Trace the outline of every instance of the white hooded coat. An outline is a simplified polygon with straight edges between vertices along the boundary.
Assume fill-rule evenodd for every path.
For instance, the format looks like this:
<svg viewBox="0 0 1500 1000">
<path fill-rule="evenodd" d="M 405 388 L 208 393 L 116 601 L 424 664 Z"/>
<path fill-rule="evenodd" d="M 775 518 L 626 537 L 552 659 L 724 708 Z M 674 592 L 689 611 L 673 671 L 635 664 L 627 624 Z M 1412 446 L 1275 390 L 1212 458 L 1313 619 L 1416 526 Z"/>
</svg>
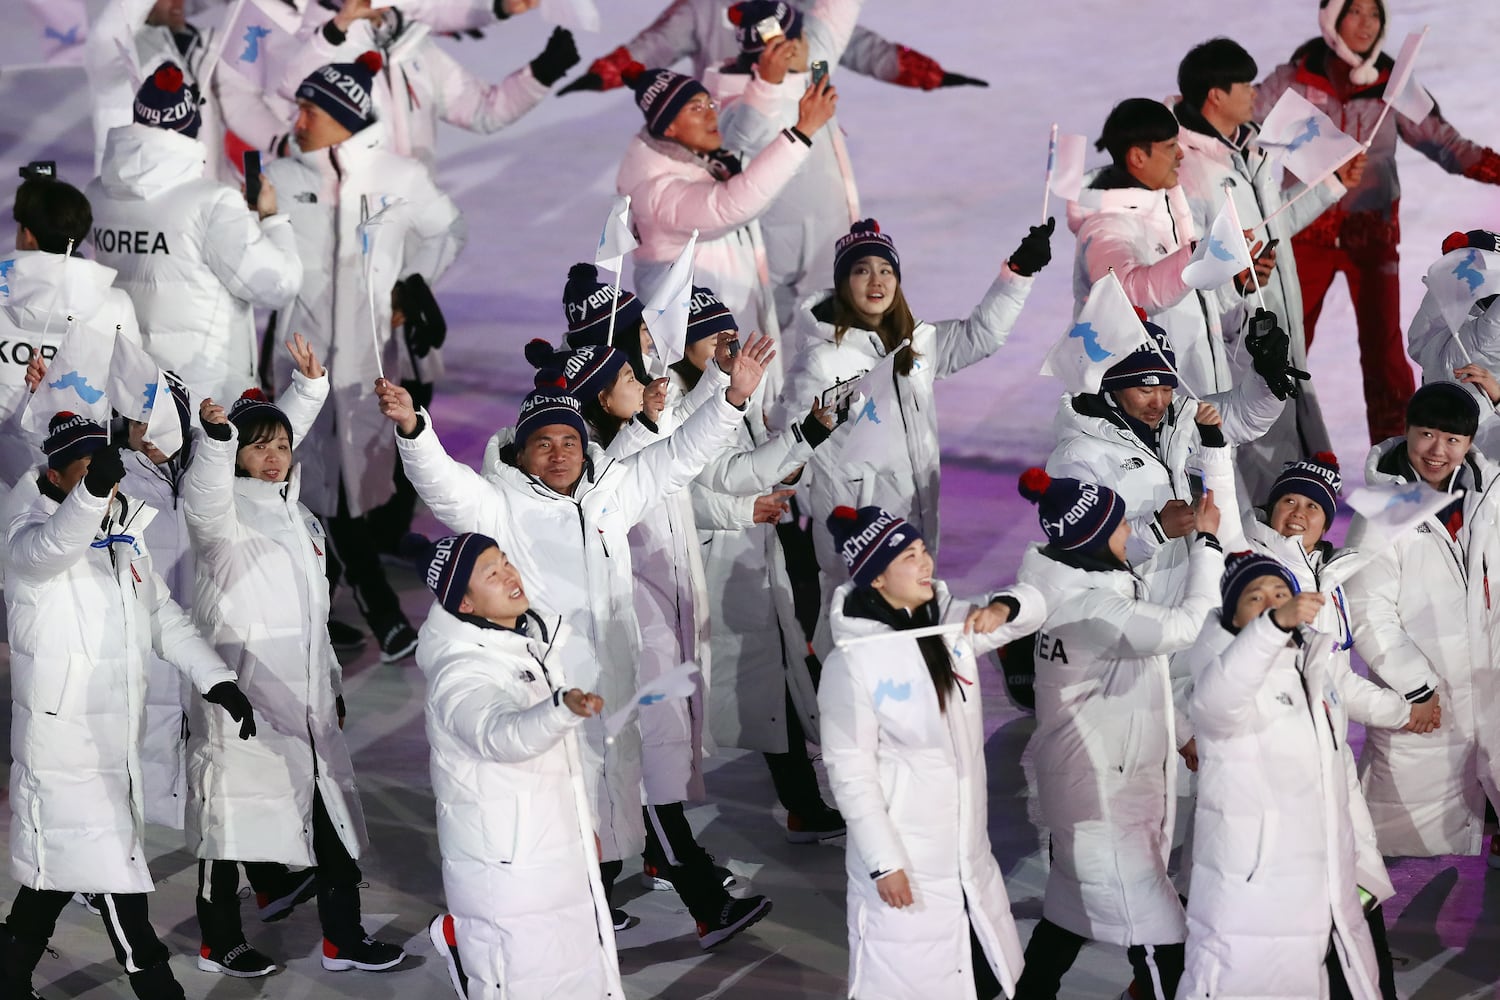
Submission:
<svg viewBox="0 0 1500 1000">
<path fill-rule="evenodd" d="M 1186 592 L 1172 604 L 1158 603 L 1133 571 L 1090 571 L 1058 561 L 1037 545 L 1027 549 L 1018 576 L 1041 591 L 1049 613 L 1036 639 L 1037 730 L 1034 739 L 1039 803 L 1050 838 L 1052 859 L 1042 911 L 1047 920 L 1086 938 L 1124 946 L 1170 944 L 1185 940 L 1184 912 L 1166 868 L 1175 824 L 1177 746 L 1168 655 L 1191 647 L 1218 600 L 1224 555 L 1201 537 L 1190 545 Z"/>
<path fill-rule="evenodd" d="M 301 291 L 282 317 L 284 330 L 302 332 L 328 369 L 331 395 L 307 441 L 299 445 L 303 498 L 308 507 L 323 516 L 337 514 L 341 482 L 350 516 L 358 516 L 384 503 L 393 493 L 394 448 L 387 420 L 380 414 L 372 385 L 381 372 L 396 377 L 398 352 L 406 350 L 393 335 L 390 291 L 397 281 L 418 273 L 433 285 L 465 243 L 465 225 L 456 205 L 436 188 L 421 163 L 384 150 L 381 124 L 377 122 L 337 145 L 312 152 L 298 152 L 269 164 L 265 172 L 277 189 L 279 205 L 290 215 L 304 272 Z M 368 229 L 371 251 L 364 254 L 361 227 L 362 201 L 371 215 L 386 212 Z M 275 382 L 280 392 L 290 383 L 291 359 L 278 355 Z"/>
<path fill-rule="evenodd" d="M 142 533 L 156 511 L 122 496 L 96 498 L 80 483 L 61 503 L 43 495 L 30 479 L 17 488 L 29 491 L 30 502 L 13 506 L 5 530 L 6 600 L 12 697 L 10 795 L 10 875 L 32 889 L 108 893 L 145 893 L 153 890 L 144 839 L 145 805 L 141 750 L 148 654 L 152 648 L 175 665 L 201 693 L 235 677 L 172 599 L 156 570 Z"/>
<path fill-rule="evenodd" d="M 721 451 L 740 412 L 720 394 L 693 413 L 675 434 L 618 462 L 594 445 L 589 446 L 584 474 L 571 495 L 560 494 L 501 459 L 514 434 L 503 430 L 488 442 L 482 475 L 447 456 L 429 422 L 411 439 L 395 435 L 406 475 L 433 515 L 453 532 L 477 531 L 495 538 L 524 579 L 534 608 L 563 616 L 575 636 L 562 663 L 573 685 L 599 693 L 610 711 L 624 706 L 636 690 L 641 641 L 633 597 L 636 587 L 627 532 L 660 500 L 684 488 L 710 458 Z M 602 861 L 618 860 L 638 854 L 644 846 L 640 729 L 630 724 L 607 746 L 601 720 L 587 722 L 581 747 L 602 844 Z"/>
<path fill-rule="evenodd" d="M 1485 798 L 1500 803 L 1500 762 L 1495 755 L 1497 671 L 1500 667 L 1500 627 L 1490 600 L 1489 565 L 1500 567 L 1500 492 L 1493 481 L 1500 468 L 1471 448 L 1460 471 L 1457 487 L 1467 491 L 1462 499 L 1463 524 L 1455 541 L 1435 514 L 1379 551 L 1347 584 L 1356 650 L 1369 667 L 1370 678 L 1409 699 L 1428 689 L 1436 691 L 1442 708 L 1442 727 L 1429 734 L 1371 729 L 1360 757 L 1360 777 L 1383 855 L 1479 854 L 1483 848 Z M 1395 464 L 1404 452 L 1404 439 L 1393 439 L 1373 447 L 1365 467 L 1366 481 L 1373 484 L 1405 481 Z M 1369 528 L 1356 516 L 1348 535 L 1351 548 L 1361 545 Z"/>
<path fill-rule="evenodd" d="M 198 555 L 195 618 L 235 673 L 257 712 L 257 738 L 243 742 L 230 719 L 198 701 L 193 705 L 188 764 L 190 799 L 187 821 L 189 847 L 201 858 L 313 866 L 313 797 L 318 792 L 349 856 L 359 858 L 366 843 L 365 825 L 349 752 L 338 724 L 336 699 L 341 689 L 341 671 L 327 636 L 326 540 L 320 522 L 297 501 L 305 435 L 327 395 L 327 379 L 307 380 L 300 374 L 280 404 L 292 425 L 296 461 L 284 483 L 235 476 L 238 434 L 221 443 L 197 432 L 194 457 L 183 490 L 188 526 Z"/>
<path fill-rule="evenodd" d="M 239 192 L 204 174 L 204 144 L 172 131 L 133 123 L 110 131 L 103 171 L 86 190 L 94 215 L 93 243 L 98 261 L 117 270 L 117 285 L 131 296 L 147 351 L 160 366 L 179 375 L 196 396 L 212 398 L 226 404 L 257 381 L 257 336 L 252 310 L 281 308 L 299 292 L 303 270 L 285 201 L 276 215 L 260 220 Z"/>
<path fill-rule="evenodd" d="M 1177 995 L 1185 1000 L 1303 1000 L 1330 996 L 1325 961 L 1331 943 L 1353 998 L 1375 1000 L 1381 997 L 1375 953 L 1360 901 L 1357 835 L 1351 816 L 1359 791 L 1351 786 L 1345 741 L 1355 702 L 1374 709 L 1387 693 L 1352 672 L 1329 635 L 1309 632 L 1299 642 L 1269 619 L 1270 613 L 1259 616 L 1235 637 L 1216 620 L 1209 621 L 1199 642 L 1205 662 L 1195 671 L 1191 706 L 1200 760 L 1192 884 L 1187 907 L 1186 969 Z"/>
<path fill-rule="evenodd" d="M 977 658 L 1038 627 L 1047 613 L 1041 593 L 1023 584 L 1002 593 L 1020 604 L 1017 617 L 989 634 L 944 634 L 956 679 L 942 710 L 917 641 L 881 622 L 844 614 L 844 605 L 855 585 L 850 581 L 836 591 L 831 620 L 836 647 L 825 664 L 819 698 L 823 716 L 823 751 L 832 793 L 849 829 L 846 859 L 850 966 L 847 996 L 867 1000 L 912 1000 L 923 996 L 962 1000 L 975 997 L 970 927 L 1007 997 L 1012 995 L 1022 967 L 1022 950 L 1001 873 L 990 848 L 984 749 L 985 733 Z M 874 874 L 904 871 L 913 893 L 913 905 L 897 910 L 881 900 Z M 961 625 L 977 604 L 953 599 L 940 581 L 934 581 L 940 623 Z"/>
<path fill-rule="evenodd" d="M 561 665 L 568 629 L 558 620 L 527 613 L 527 634 L 470 623 L 434 604 L 421 630 L 416 661 L 427 679 L 426 720 L 444 893 L 473 1000 L 623 999 L 610 910 L 599 877 L 592 815 L 577 729 L 584 720 L 560 702 L 571 683 Z"/>
</svg>

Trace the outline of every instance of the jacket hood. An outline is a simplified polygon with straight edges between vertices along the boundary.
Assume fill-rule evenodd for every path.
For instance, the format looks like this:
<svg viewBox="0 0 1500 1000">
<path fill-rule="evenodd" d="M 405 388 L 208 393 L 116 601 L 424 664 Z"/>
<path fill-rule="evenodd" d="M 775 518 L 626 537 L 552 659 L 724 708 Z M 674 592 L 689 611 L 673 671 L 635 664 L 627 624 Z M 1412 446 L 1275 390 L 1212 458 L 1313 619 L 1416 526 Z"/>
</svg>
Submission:
<svg viewBox="0 0 1500 1000">
<path fill-rule="evenodd" d="M 838 587 L 833 596 L 830 608 L 830 629 L 833 641 L 837 645 L 866 637 L 888 634 L 893 635 L 899 634 L 899 630 L 893 628 L 889 625 L 866 617 L 845 615 L 844 610 L 847 599 L 856 586 L 851 580 Z M 934 579 L 932 583 L 937 603 L 940 622 L 944 619 L 952 603 L 952 598 L 944 581 Z"/>
<path fill-rule="evenodd" d="M 1067 212 L 1069 228 L 1076 236 L 1084 224 L 1093 216 L 1106 213 L 1118 213 L 1148 217 L 1162 211 L 1175 219 L 1184 240 L 1193 236 L 1189 222 L 1191 215 L 1186 196 L 1180 185 L 1164 190 L 1154 190 L 1138 186 L 1096 186 L 1112 183 L 1105 177 L 1112 167 L 1104 167 L 1086 174 L 1083 188 L 1077 201 L 1068 201 Z"/>
<path fill-rule="evenodd" d="M 484 628 L 455 616 L 434 601 L 422 626 L 417 661 L 426 676 L 430 677 L 433 671 L 445 663 L 450 654 L 464 650 L 492 650 L 502 655 L 535 657 L 545 659 L 549 651 L 564 640 L 568 628 L 557 618 L 544 617 L 534 610 L 528 610 L 524 616 L 528 623 L 528 635 L 502 628 Z M 428 649 L 433 650 L 433 655 L 421 656 L 424 640 Z"/>
<path fill-rule="evenodd" d="M 660 139 L 650 135 L 643 129 L 630 140 L 621 161 L 616 180 L 617 189 L 623 193 L 628 193 L 647 181 L 665 174 L 671 174 L 701 181 L 711 180 L 713 176 L 708 161 L 672 140 Z"/>
<path fill-rule="evenodd" d="M 134 123 L 112 129 L 108 132 L 100 182 L 106 193 L 113 198 L 147 200 L 204 175 L 207 152 L 202 142 L 170 130 Z"/>
<path fill-rule="evenodd" d="M 16 325 L 24 329 L 40 331 L 46 326 L 50 314 L 55 329 L 63 331 L 69 313 L 84 317 L 94 314 L 101 308 L 117 275 L 114 269 L 80 257 L 66 258 L 62 255 L 38 251 L 18 251 L 12 259 L 0 261 L 0 304 Z"/>
<path fill-rule="evenodd" d="M 1103 401 L 1100 393 L 1074 394 L 1063 393 L 1054 421 L 1053 428 L 1058 450 L 1074 438 L 1087 437 L 1114 442 L 1134 443 L 1143 449 L 1147 447 L 1129 428 L 1121 417 L 1113 413 Z M 1167 428 L 1175 425 L 1182 419 L 1185 408 L 1194 402 L 1183 394 L 1174 394 L 1173 402 L 1158 428 L 1158 436 Z"/>
<path fill-rule="evenodd" d="M 1034 586 L 1041 592 L 1049 609 L 1060 607 L 1081 591 L 1107 587 L 1123 594 L 1133 595 L 1135 591 L 1135 575 L 1128 569 L 1090 571 L 1058 561 L 1046 552 L 1041 543 L 1032 543 L 1024 553 L 1018 579 Z"/>
<path fill-rule="evenodd" d="M 1369 485 L 1388 484 L 1414 481 L 1409 474 L 1409 465 L 1403 450 L 1405 437 L 1394 437 L 1373 446 L 1367 457 L 1364 470 L 1366 481 Z M 1496 476 L 1500 469 L 1484 455 L 1471 445 L 1461 470 L 1468 473 L 1467 479 L 1461 479 L 1458 485 L 1483 491 L 1487 489 Z"/>
</svg>

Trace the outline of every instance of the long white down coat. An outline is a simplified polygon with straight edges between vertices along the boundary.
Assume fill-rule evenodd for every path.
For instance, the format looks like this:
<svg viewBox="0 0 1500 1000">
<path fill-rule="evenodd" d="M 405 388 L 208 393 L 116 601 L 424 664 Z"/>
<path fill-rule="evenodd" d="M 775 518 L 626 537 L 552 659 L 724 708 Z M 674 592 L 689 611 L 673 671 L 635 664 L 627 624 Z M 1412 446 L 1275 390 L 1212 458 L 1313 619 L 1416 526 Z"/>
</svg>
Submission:
<svg viewBox="0 0 1500 1000">
<path fill-rule="evenodd" d="M 148 655 L 145 713 L 141 758 L 146 821 L 183 829 L 187 797 L 186 774 L 187 717 L 192 698 L 189 683 L 172 664 L 153 651 Z M 125 495 L 151 506 L 158 512 L 143 531 L 157 571 L 176 603 L 191 615 L 195 583 L 195 561 L 188 535 L 184 508 L 179 495 L 182 472 L 174 483 L 171 465 L 157 466 L 141 452 L 125 451 L 121 455 L 127 472 L 120 488 Z"/>
<path fill-rule="evenodd" d="M 332 393 L 307 441 L 299 445 L 303 501 L 318 514 L 336 514 L 341 479 L 350 516 L 358 516 L 384 503 L 393 493 L 394 448 L 388 422 L 379 411 L 373 385 L 380 372 L 396 376 L 399 353 L 406 349 L 392 333 L 391 290 L 396 282 L 418 272 L 433 286 L 465 244 L 466 228 L 456 205 L 437 189 L 421 163 L 385 150 L 381 123 L 377 122 L 340 144 L 310 153 L 298 151 L 267 166 L 265 172 L 277 189 L 279 206 L 290 216 L 304 270 L 301 291 L 283 315 L 281 329 L 303 333 L 328 369 Z M 373 249 L 365 256 L 360 231 L 362 199 L 372 216 L 383 209 L 382 221 L 368 229 Z M 282 393 L 291 381 L 291 359 L 278 354 L 275 383 Z"/>
<path fill-rule="evenodd" d="M 599 877 L 593 821 L 577 729 L 584 720 L 560 702 L 571 683 L 561 665 L 568 629 L 557 619 L 527 614 L 528 634 L 464 622 L 434 603 L 421 630 L 416 660 L 427 679 L 426 719 L 444 893 L 473 1000 L 623 999 L 610 912 Z"/>
<path fill-rule="evenodd" d="M 1049 613 L 1037 637 L 1035 764 L 1041 813 L 1050 835 L 1051 864 L 1042 911 L 1047 920 L 1089 939 L 1125 946 L 1169 944 L 1185 940 L 1184 912 L 1166 869 L 1175 822 L 1177 745 L 1168 655 L 1191 647 L 1218 602 L 1223 553 L 1197 538 L 1190 547 L 1186 591 L 1171 604 L 1161 603 L 1130 571 L 1088 571 L 1059 562 L 1034 545 L 1024 554 L 1018 578 L 1041 591 Z"/>
<path fill-rule="evenodd" d="M 320 522 L 297 500 L 305 449 L 299 447 L 328 393 L 327 378 L 308 380 L 299 373 L 279 404 L 292 425 L 296 461 L 286 482 L 274 483 L 234 475 L 238 437 L 219 443 L 199 431 L 183 492 L 189 530 L 198 558 L 194 616 L 236 675 L 257 713 L 257 738 L 243 742 L 232 719 L 197 700 L 193 707 L 189 744 L 188 845 L 200 858 L 313 866 L 313 794 L 320 791 L 330 819 L 351 856 L 358 859 L 366 843 L 365 824 L 348 749 L 338 724 L 336 698 L 341 689 L 341 671 L 326 634 L 329 602 L 325 574 L 327 544 Z"/>
<path fill-rule="evenodd" d="M 968 318 L 916 324 L 910 348 L 918 355 L 908 376 L 894 375 L 901 421 L 889 420 L 890 444 L 881 467 L 843 462 L 836 440 L 818 450 L 809 464 L 809 498 L 816 554 L 823 577 L 824 610 L 816 643 L 819 656 L 828 652 L 827 611 L 833 590 L 849 576 L 825 523 L 835 507 L 877 505 L 916 526 L 933 554 L 940 548 L 939 503 L 940 455 L 935 383 L 991 356 L 1005 344 L 1017 320 L 1035 279 L 1021 276 L 1002 263 L 998 276 Z M 834 326 L 815 318 L 812 309 L 835 294 L 829 289 L 804 301 L 799 309 L 797 342 L 807 345 L 787 376 L 786 387 L 767 419 L 771 430 L 782 431 L 805 416 L 812 401 L 837 383 L 861 376 L 876 366 L 887 352 L 875 331 L 851 328 L 836 340 Z"/>
<path fill-rule="evenodd" d="M 1500 468 L 1472 448 L 1461 471 L 1464 523 L 1455 542 L 1435 515 L 1376 551 L 1370 562 L 1347 582 L 1356 650 L 1368 665 L 1371 679 L 1406 697 L 1429 687 L 1439 692 L 1442 726 L 1431 734 L 1370 730 L 1360 757 L 1361 781 L 1383 855 L 1428 856 L 1482 852 L 1485 797 L 1500 803 L 1500 763 L 1495 756 L 1497 672 L 1500 668 L 1500 625 L 1491 602 L 1490 565 L 1500 568 L 1500 491 L 1494 482 Z M 1393 439 L 1372 448 L 1364 473 L 1370 484 L 1402 481 L 1376 467 L 1385 455 L 1404 446 L 1404 439 Z M 1348 533 L 1351 548 L 1363 544 L 1369 527 L 1357 515 Z"/>
<path fill-rule="evenodd" d="M 1151 320 L 1163 328 L 1174 351 L 1184 394 L 1202 396 L 1227 390 L 1235 383 L 1221 329 L 1222 304 L 1217 291 L 1200 292 L 1185 285 L 1181 274 L 1192 256 L 1191 242 L 1199 237 L 1187 197 L 1180 185 L 1163 191 L 1135 186 L 1101 190 L 1085 186 L 1079 201 L 1067 203 L 1068 225 L 1077 238 L 1073 278 L 1075 321 L 1095 283 L 1113 269 L 1131 303 L 1145 311 Z"/>
<path fill-rule="evenodd" d="M 777 317 L 784 335 L 793 334 L 796 305 L 806 297 L 824 288 L 834 269 L 834 245 L 861 216 L 852 163 L 836 116 L 817 132 L 809 159 L 762 215 L 759 221 Z M 751 156 L 778 140 L 781 130 L 797 124 L 800 101 L 809 86 L 809 73 L 788 71 L 780 84 L 767 83 L 754 69 L 748 74 L 715 69 L 706 71 L 702 80 L 721 106 L 719 121 L 725 147 Z M 820 60 L 835 66 L 848 45 L 864 0 L 820 0 L 803 15 L 803 32 L 809 65 Z M 796 358 L 800 345 L 787 341 L 788 357 Z"/>
<path fill-rule="evenodd" d="M 112 893 L 145 893 L 153 890 L 143 835 L 145 816 L 141 745 L 145 716 L 148 652 L 153 649 L 174 664 L 201 693 L 235 677 L 175 603 L 157 572 L 142 533 L 156 511 L 119 495 L 112 500 L 93 496 L 81 483 L 61 503 L 41 494 L 29 479 L 16 489 L 28 491 L 30 502 L 14 506 L 5 528 L 6 600 L 11 681 L 10 876 L 30 889 Z"/>
<path fill-rule="evenodd" d="M 730 431 L 740 412 L 720 394 L 694 412 L 676 433 L 618 462 L 590 444 L 584 475 L 571 495 L 560 494 L 501 459 L 502 450 L 514 437 L 510 429 L 498 433 L 487 445 L 482 475 L 446 455 L 427 416 L 427 425 L 412 439 L 395 436 L 407 476 L 433 515 L 453 532 L 477 531 L 493 537 L 521 572 L 534 608 L 563 616 L 575 635 L 562 664 L 573 685 L 600 693 L 610 711 L 623 706 L 636 691 L 641 639 L 634 604 L 635 581 L 628 537 L 629 529 L 663 498 L 680 490 L 730 441 Z M 640 729 L 630 724 L 607 746 L 601 720 L 586 721 L 581 745 L 605 862 L 637 855 L 644 847 Z"/>
<path fill-rule="evenodd" d="M 1194 690 L 1191 702 L 1200 762 L 1185 973 L 1177 995 L 1184 1000 L 1301 1000 L 1330 996 L 1324 962 L 1331 942 L 1356 1000 L 1380 1000 L 1376 959 L 1359 896 L 1359 837 L 1351 815 L 1359 811 L 1346 745 L 1349 720 L 1357 703 L 1365 716 L 1382 712 L 1405 718 L 1405 704 L 1391 704 L 1391 693 L 1354 674 L 1330 635 L 1307 631 L 1300 646 L 1264 613 L 1235 636 L 1214 619 L 1207 624 L 1195 649 Z"/>
<path fill-rule="evenodd" d="M 1259 228 L 1257 240 L 1280 239 L 1275 268 L 1257 295 L 1253 290 L 1241 295 L 1230 284 L 1220 290 L 1221 327 L 1236 382 L 1253 377 L 1252 359 L 1243 346 L 1250 318 L 1262 300 L 1289 336 L 1291 364 L 1307 371 L 1302 294 L 1290 238 L 1340 199 L 1345 189 L 1333 176 L 1304 196 L 1301 182 L 1283 190 L 1270 156 L 1250 136 L 1242 153 L 1232 149 L 1228 142 L 1184 126 L 1178 134 L 1183 157 L 1179 170 L 1179 184 L 1187 199 L 1197 232 L 1207 234 L 1229 191 L 1233 196 L 1240 221 L 1245 228 Z M 1313 383 L 1304 381 L 1301 394 L 1262 438 L 1239 450 L 1237 457 L 1250 497 L 1265 496 L 1284 465 L 1332 448 Z M 1267 232 L 1263 220 L 1294 198 L 1298 199 L 1269 224 Z"/>
<path fill-rule="evenodd" d="M 715 681 L 710 693 L 709 717 L 711 733 L 717 744 L 768 753 L 789 752 L 787 695 L 809 741 L 819 742 L 820 720 L 816 691 L 807 664 L 807 643 L 795 612 L 794 595 L 776 525 L 754 522 L 754 502 L 808 462 L 814 450 L 797 429 L 771 435 L 767 430 L 762 407 L 761 387 L 736 427 L 733 446 L 705 469 L 692 486 L 692 503 L 699 534 L 708 587 Z"/>
<path fill-rule="evenodd" d="M 835 592 L 832 614 L 835 649 L 826 662 L 819 698 L 823 714 L 823 750 L 833 796 L 850 830 L 846 859 L 850 967 L 847 996 L 865 1000 L 913 1000 L 920 997 L 975 998 L 970 926 L 1006 995 L 1011 996 L 1022 965 L 1022 951 L 1003 880 L 989 843 L 984 724 L 978 657 L 1038 628 L 1047 612 L 1041 593 L 1023 583 L 1003 593 L 1019 602 L 1018 616 L 988 635 L 945 634 L 957 680 L 942 711 L 917 641 L 881 622 L 843 615 L 844 604 L 855 585 L 850 581 Z M 897 910 L 883 902 L 872 874 L 904 870 L 911 887 L 914 905 Z M 934 582 L 941 622 L 962 624 L 975 603 L 953 599 L 942 581 Z"/>
<path fill-rule="evenodd" d="M 284 200 L 279 213 L 260 221 L 237 190 L 204 175 L 204 144 L 169 130 L 131 123 L 110 131 L 103 171 L 86 189 L 94 214 L 93 240 L 98 261 L 117 270 L 117 285 L 131 295 L 147 351 L 158 364 L 180 376 L 195 396 L 212 398 L 226 405 L 257 380 L 257 338 L 253 309 L 276 309 L 291 300 L 301 287 L 303 268 Z"/>
<path fill-rule="evenodd" d="M 662 499 L 629 531 L 631 558 L 637 582 L 634 602 L 641 638 L 637 678 L 642 686 L 689 660 L 699 665 L 698 691 L 688 699 L 671 699 L 637 709 L 642 740 L 642 771 L 647 804 L 660 805 L 704 799 L 702 763 L 705 747 L 705 702 L 712 685 L 709 597 L 689 492 L 685 489 Z M 605 452 L 611 459 L 622 459 L 668 436 L 699 406 L 727 385 L 727 379 L 714 364 L 690 394 L 675 393 L 654 430 L 638 419 L 620 431 Z"/>
</svg>

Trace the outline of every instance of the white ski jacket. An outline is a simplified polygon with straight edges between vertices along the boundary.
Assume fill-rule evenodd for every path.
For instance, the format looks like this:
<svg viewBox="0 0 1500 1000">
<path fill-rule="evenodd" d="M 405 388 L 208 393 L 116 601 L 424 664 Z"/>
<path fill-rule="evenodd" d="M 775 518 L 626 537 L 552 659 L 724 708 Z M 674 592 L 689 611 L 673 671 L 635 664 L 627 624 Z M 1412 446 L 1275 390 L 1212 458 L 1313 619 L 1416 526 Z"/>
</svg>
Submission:
<svg viewBox="0 0 1500 1000">
<path fill-rule="evenodd" d="M 850 966 L 847 996 L 867 1000 L 932 997 L 962 1000 L 975 997 L 969 927 L 1008 997 L 1022 968 L 1022 950 L 1000 869 L 990 847 L 980 670 L 976 658 L 1038 628 L 1047 612 L 1042 595 L 1024 583 L 1001 593 L 1018 601 L 1019 615 L 991 634 L 944 634 L 956 679 L 943 711 L 917 642 L 882 622 L 845 614 L 845 602 L 855 587 L 850 581 L 835 592 L 832 619 L 836 647 L 825 664 L 819 699 L 823 717 L 823 750 L 832 793 L 849 829 L 846 859 Z M 899 910 L 880 899 L 875 875 L 904 871 L 915 903 Z M 952 599 L 944 583 L 934 581 L 941 623 L 961 625 L 975 603 Z"/>
<path fill-rule="evenodd" d="M 444 893 L 473 998 L 487 1000 L 548 1000 L 565 997 L 581 1000 L 623 1000 L 612 921 L 599 876 L 592 813 L 578 731 L 583 720 L 560 702 L 571 683 L 561 663 L 569 629 L 557 619 L 527 613 L 525 633 L 463 621 L 434 603 L 420 632 L 417 661 L 427 680 L 426 721 Z"/>
<path fill-rule="evenodd" d="M 257 382 L 258 344 L 253 309 L 278 309 L 299 293 L 303 270 L 285 201 L 276 215 L 260 220 L 239 192 L 204 174 L 205 150 L 202 142 L 168 130 L 133 123 L 110 131 L 103 171 L 86 189 L 94 214 L 93 242 L 98 261 L 117 270 L 117 285 L 130 294 L 148 353 L 162 367 L 178 374 L 194 394 L 227 404 Z"/>
<path fill-rule="evenodd" d="M 10 875 L 30 889 L 107 893 L 145 893 L 154 889 L 144 842 L 145 807 L 141 747 L 145 713 L 148 651 L 153 649 L 176 666 L 200 693 L 235 677 L 174 601 L 156 570 L 142 532 L 157 512 L 124 496 L 95 497 L 80 483 L 61 503 L 39 492 L 33 479 L 16 488 L 28 491 L 29 503 L 16 496 L 5 531 L 6 602 L 12 695 L 10 805 Z"/>
</svg>

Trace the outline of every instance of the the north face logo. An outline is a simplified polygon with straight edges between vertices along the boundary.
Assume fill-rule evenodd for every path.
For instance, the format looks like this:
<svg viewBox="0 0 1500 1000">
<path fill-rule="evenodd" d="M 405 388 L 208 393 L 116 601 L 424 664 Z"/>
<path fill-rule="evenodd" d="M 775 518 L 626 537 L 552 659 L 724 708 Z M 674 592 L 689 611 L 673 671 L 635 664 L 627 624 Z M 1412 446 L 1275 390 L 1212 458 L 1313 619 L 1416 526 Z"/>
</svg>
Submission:
<svg viewBox="0 0 1500 1000">
<path fill-rule="evenodd" d="M 1145 465 L 1144 460 L 1138 457 L 1133 456 L 1124 460 L 1120 465 L 1121 470 L 1130 471 L 1141 468 Z"/>
</svg>

